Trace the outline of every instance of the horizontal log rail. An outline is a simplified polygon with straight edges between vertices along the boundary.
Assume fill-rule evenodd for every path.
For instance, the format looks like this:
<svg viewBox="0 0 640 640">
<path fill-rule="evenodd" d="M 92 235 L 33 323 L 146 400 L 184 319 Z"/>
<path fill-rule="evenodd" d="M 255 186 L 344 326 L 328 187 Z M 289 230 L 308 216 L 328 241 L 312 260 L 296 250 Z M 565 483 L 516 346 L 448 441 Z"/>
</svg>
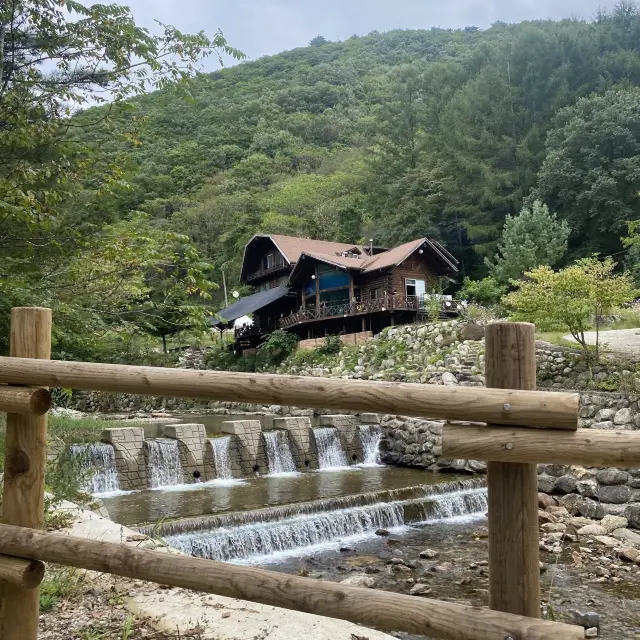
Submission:
<svg viewBox="0 0 640 640">
<path fill-rule="evenodd" d="M 32 560 L 16 557 L 9 555 L 0 555 L 0 581 L 9 583 L 24 589 L 34 589 L 40 585 L 44 576 L 45 570 L 45 566 L 43 562 L 36 560 Z"/>
<path fill-rule="evenodd" d="M 49 562 L 177 587 L 234 598 L 346 620 L 384 630 L 431 636 L 443 640 L 501 640 L 508 638 L 523 640 L 583 640 L 585 631 L 581 627 L 510 614 L 482 608 L 382 591 L 354 587 L 203 559 L 133 548 L 124 545 L 43 532 L 9 525 L 0 525 L 0 552 L 18 557 Z"/>
<path fill-rule="evenodd" d="M 503 427 L 454 425 L 447 424 L 443 430 L 442 443 L 442 454 L 445 458 L 462 459 L 473 459 L 500 462 L 533 463 L 541 462 L 555 464 L 636 468 L 640 467 L 640 432 L 593 429 L 580 429 L 576 431 L 523 429 Z"/>
<path fill-rule="evenodd" d="M 227 372 L 173 369 L 109 364 L 35 360 L 27 358 L 0 357 L 0 382 L 19 384 L 185 398 L 285 405 L 307 408 L 319 408 L 362 411 L 467 421 L 472 420 L 497 424 L 566 429 L 577 429 L 578 394 L 430 385 Z"/>
<path fill-rule="evenodd" d="M 20 414 L 30 414 L 36 416 L 41 416 L 47 413 L 51 407 L 51 393 L 46 389 L 31 389 L 23 387 L 5 386 L 0 386 L 0 411 L 9 413 Z"/>
</svg>

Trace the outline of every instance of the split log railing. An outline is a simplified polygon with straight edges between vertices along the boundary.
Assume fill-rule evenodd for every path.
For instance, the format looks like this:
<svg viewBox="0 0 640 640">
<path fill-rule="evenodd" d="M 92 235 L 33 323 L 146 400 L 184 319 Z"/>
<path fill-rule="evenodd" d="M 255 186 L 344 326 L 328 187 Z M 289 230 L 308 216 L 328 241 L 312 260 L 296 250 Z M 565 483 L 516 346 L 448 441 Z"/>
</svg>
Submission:
<svg viewBox="0 0 640 640">
<path fill-rule="evenodd" d="M 640 433 L 577 429 L 578 395 L 535 391 L 535 341 L 533 324 L 499 323 L 486 326 L 486 373 L 488 389 L 285 376 L 184 370 L 50 360 L 51 310 L 38 308 L 12 309 L 10 357 L 0 359 L 0 411 L 8 411 L 2 523 L 0 527 L 0 637 L 4 640 L 37 640 L 39 586 L 46 561 L 348 620 L 390 631 L 401 631 L 448 640 L 574 640 L 585 637 L 583 628 L 540 619 L 536 462 L 555 462 L 570 464 L 640 466 Z M 42 532 L 47 415 L 50 399 L 46 386 L 209 400 L 225 400 L 398 414 L 450 420 L 444 427 L 442 452 L 445 457 L 488 460 L 490 609 L 324 582 L 252 568 Z"/>
</svg>

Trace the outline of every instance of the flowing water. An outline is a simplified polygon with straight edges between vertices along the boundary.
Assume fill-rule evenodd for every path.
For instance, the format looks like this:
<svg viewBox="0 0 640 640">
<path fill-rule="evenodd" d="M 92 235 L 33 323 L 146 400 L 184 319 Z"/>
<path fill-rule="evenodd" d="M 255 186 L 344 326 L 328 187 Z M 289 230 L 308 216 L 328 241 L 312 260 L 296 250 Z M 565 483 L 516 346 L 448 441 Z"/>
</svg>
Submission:
<svg viewBox="0 0 640 640">
<path fill-rule="evenodd" d="M 360 436 L 363 449 L 363 465 L 376 465 L 380 464 L 380 453 L 379 449 L 382 433 L 380 425 L 376 424 L 359 425 Z"/>
<path fill-rule="evenodd" d="M 119 491 L 119 483 L 116 469 L 115 452 L 112 445 L 99 443 L 85 444 L 72 445 L 69 450 L 72 455 L 80 461 L 80 470 L 83 481 L 82 488 L 91 493 L 106 493 Z"/>
<path fill-rule="evenodd" d="M 165 538 L 169 545 L 191 555 L 222 561 L 262 564 L 279 561 L 290 555 L 307 555 L 341 543 L 357 541 L 374 535 L 379 528 L 400 532 L 407 525 L 463 517 L 468 518 L 483 514 L 486 509 L 486 491 L 475 484 L 454 482 L 435 485 L 443 493 L 433 493 L 434 487 L 415 487 L 404 490 L 411 499 L 369 502 L 373 499 L 402 497 L 401 492 L 395 495 L 367 494 L 265 510 L 220 516 L 208 520 L 166 523 L 159 534 Z"/>
<path fill-rule="evenodd" d="M 272 430 L 268 431 L 264 431 L 263 435 L 268 462 L 269 472 L 272 475 L 288 473 L 294 473 L 297 471 L 290 447 L 288 432 L 283 430 Z"/>
<path fill-rule="evenodd" d="M 229 435 L 209 439 L 212 449 L 213 458 L 217 479 L 222 480 L 233 480 L 233 473 L 231 465 L 231 458 L 230 453 L 232 437 Z"/>
<path fill-rule="evenodd" d="M 157 439 L 155 440 L 145 440 L 145 445 L 147 449 L 147 464 L 149 475 L 151 488 L 163 487 L 184 484 L 184 476 L 182 464 L 180 458 L 178 441 L 172 440 Z"/>
<path fill-rule="evenodd" d="M 323 470 L 344 468 L 349 466 L 346 455 L 339 437 L 339 433 L 337 429 L 333 427 L 318 427 L 312 429 L 318 452 L 319 469 Z"/>
</svg>

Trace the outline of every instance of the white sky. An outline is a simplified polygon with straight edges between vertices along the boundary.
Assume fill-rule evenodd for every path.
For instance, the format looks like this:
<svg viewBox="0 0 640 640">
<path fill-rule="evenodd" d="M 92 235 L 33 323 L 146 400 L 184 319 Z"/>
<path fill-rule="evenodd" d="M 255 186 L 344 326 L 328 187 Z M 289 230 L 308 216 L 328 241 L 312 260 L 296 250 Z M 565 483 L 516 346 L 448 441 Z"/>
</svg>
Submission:
<svg viewBox="0 0 640 640">
<path fill-rule="evenodd" d="M 202 30 L 211 35 L 220 27 L 230 44 L 242 50 L 252 59 L 305 45 L 319 33 L 329 40 L 343 40 L 354 34 L 365 35 L 373 30 L 386 31 L 399 28 L 413 29 L 433 27 L 456 28 L 474 25 L 484 29 L 496 21 L 517 22 L 524 20 L 571 17 L 591 18 L 599 7 L 608 8 L 615 6 L 616 0 L 160 0 L 126 0 L 120 4 L 129 5 L 138 24 L 153 28 L 153 19 L 170 24 L 184 32 L 190 33 Z M 211 59 L 204 62 L 206 70 L 216 70 L 218 61 Z"/>
</svg>

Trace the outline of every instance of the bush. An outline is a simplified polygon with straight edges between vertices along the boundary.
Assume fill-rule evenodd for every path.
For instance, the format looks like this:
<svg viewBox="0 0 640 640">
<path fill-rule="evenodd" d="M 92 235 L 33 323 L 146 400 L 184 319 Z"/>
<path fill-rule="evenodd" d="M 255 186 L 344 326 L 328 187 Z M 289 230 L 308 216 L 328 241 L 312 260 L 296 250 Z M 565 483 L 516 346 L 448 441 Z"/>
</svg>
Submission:
<svg viewBox="0 0 640 640">
<path fill-rule="evenodd" d="M 506 291 L 506 287 L 503 286 L 494 278 L 490 276 L 476 281 L 467 278 L 464 279 L 462 287 L 458 294 L 458 298 L 483 306 L 493 306 L 498 304 Z"/>
<path fill-rule="evenodd" d="M 332 336 L 326 336 L 324 344 L 314 349 L 316 353 L 322 356 L 327 356 L 334 355 L 338 354 L 341 350 L 343 345 L 339 335 L 334 335 Z"/>
<path fill-rule="evenodd" d="M 298 341 L 298 337 L 282 329 L 277 329 L 268 335 L 262 344 L 258 347 L 257 356 L 256 367 L 261 369 L 267 367 L 277 366 L 285 359 L 293 353 Z"/>
</svg>

